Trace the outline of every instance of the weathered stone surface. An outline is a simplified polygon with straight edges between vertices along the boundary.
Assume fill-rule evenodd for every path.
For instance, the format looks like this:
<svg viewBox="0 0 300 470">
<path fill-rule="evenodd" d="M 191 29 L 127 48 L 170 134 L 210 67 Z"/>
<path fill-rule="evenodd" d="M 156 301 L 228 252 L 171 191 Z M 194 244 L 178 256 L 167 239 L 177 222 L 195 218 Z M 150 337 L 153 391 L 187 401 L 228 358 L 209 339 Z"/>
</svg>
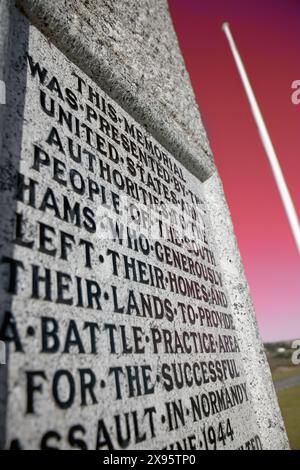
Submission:
<svg viewBox="0 0 300 470">
<path fill-rule="evenodd" d="M 145 0 L 141 1 L 131 0 L 124 1 L 90 0 L 83 2 L 79 0 L 52 1 L 48 0 L 17 0 L 18 4 L 33 22 L 76 64 L 89 75 L 111 96 L 115 99 L 163 145 L 191 171 L 202 180 L 206 179 L 214 170 L 213 160 L 188 76 L 168 11 L 167 1 Z"/>
<path fill-rule="evenodd" d="M 237 330 L 245 372 L 250 388 L 253 399 L 253 412 L 255 413 L 264 449 L 283 449 L 288 448 L 288 443 L 272 380 L 271 374 L 260 335 L 250 294 L 241 259 L 236 241 L 229 211 L 224 195 L 222 184 L 219 177 L 216 173 L 204 183 L 203 187 L 206 203 L 210 210 L 210 218 L 214 239 L 214 245 L 226 283 L 228 293 L 233 310 L 237 326 Z"/>
<path fill-rule="evenodd" d="M 8 53 L 1 56 L 0 70 L 6 70 L 7 105 L 0 109 L 3 142 L 1 149 L 1 228 L 0 251 L 1 302 L 0 321 L 1 333 L 13 333 L 8 366 L 0 370 L 4 375 L 0 392 L 0 424 L 2 445 L 30 448 L 59 447 L 170 448 L 176 442 L 188 448 L 236 448 L 247 444 L 267 448 L 287 448 L 288 444 L 257 327 L 250 297 L 220 181 L 216 174 L 203 184 L 198 180 L 208 178 L 213 168 L 212 159 L 201 151 L 196 161 L 195 143 L 208 150 L 208 145 L 184 69 L 178 49 L 171 53 L 174 37 L 164 2 L 121 2 L 54 2 L 50 11 L 48 2 L 20 1 L 28 17 L 47 34 L 48 40 L 13 7 L 9 30 Z M 160 220 L 179 230 L 180 214 L 191 223 L 194 209 L 198 231 L 196 240 L 205 250 L 196 256 L 186 242 L 179 246 L 164 233 L 159 235 Z M 191 364 L 211 363 L 212 369 L 222 362 L 237 367 L 231 378 L 223 372 L 215 381 L 213 371 L 203 372 L 205 365 L 197 369 L 202 384 L 189 384 Z M 137 246 L 126 236 L 112 236 L 112 221 L 128 225 L 142 236 Z M 182 387 L 172 379 L 172 366 L 178 370 L 186 364 L 188 375 Z M 232 389 L 237 393 L 237 402 L 222 409 L 216 394 L 227 393 L 232 397 Z M 17 172 L 31 179 L 31 193 L 25 188 L 16 196 Z M 145 152 L 145 137 L 157 149 L 146 153 L 153 156 L 139 164 L 139 148 Z M 145 226 L 130 218 L 135 206 L 145 210 Z M 152 221 L 147 224 L 151 200 L 155 195 L 163 208 L 162 215 L 151 205 Z M 201 339 L 204 351 L 194 349 L 191 333 Z M 169 199 L 171 192 L 173 201 L 185 201 L 185 212 L 171 205 Z M 70 141 L 76 150 L 81 145 L 82 161 L 70 154 Z M 181 256 L 182 267 L 172 265 L 172 249 Z M 14 279 L 11 259 L 24 263 L 17 268 L 18 279 Z M 192 270 L 189 258 L 200 263 L 201 275 Z M 220 312 L 219 324 L 212 324 L 212 309 Z M 190 225 L 183 230 L 183 236 L 195 238 Z M 211 315 L 202 317 L 198 308 L 207 308 Z M 152 305 L 142 313 L 142 298 Z M 211 298 L 197 290 L 199 286 L 209 290 Z M 129 422 L 130 440 L 125 439 L 127 418 Z M 226 442 L 219 439 L 220 425 L 226 436 Z M 137 275 L 126 263 L 132 258 Z M 101 20 L 97 23 L 98 7 L 102 8 Z M 125 125 L 126 121 L 134 127 L 134 135 Z M 139 372 L 140 387 L 132 377 Z M 73 215 L 68 206 L 80 208 Z M 175 212 L 171 223 L 169 217 L 170 208 Z M 179 79 L 178 70 L 184 75 L 183 84 Z M 144 4 L 150 16 L 144 17 Z M 180 91 L 174 96 L 176 82 Z M 123 442 L 117 430 L 122 430 Z"/>
<path fill-rule="evenodd" d="M 6 86 L 8 75 L 8 65 L 9 61 L 8 54 L 9 45 L 8 43 L 10 23 L 10 2 L 2 1 L 0 4 L 0 78 Z M 7 402 L 7 368 L 0 365 L 0 448 L 4 448 L 5 438 L 5 426 Z M 0 104 L 0 149 L 2 149 L 2 141 L 4 129 L 5 118 L 4 113 L 6 105 Z M 2 321 L 2 311 L 0 314 L 0 321 Z M 0 158 L 2 157 L 1 150 L 0 152 Z"/>
</svg>

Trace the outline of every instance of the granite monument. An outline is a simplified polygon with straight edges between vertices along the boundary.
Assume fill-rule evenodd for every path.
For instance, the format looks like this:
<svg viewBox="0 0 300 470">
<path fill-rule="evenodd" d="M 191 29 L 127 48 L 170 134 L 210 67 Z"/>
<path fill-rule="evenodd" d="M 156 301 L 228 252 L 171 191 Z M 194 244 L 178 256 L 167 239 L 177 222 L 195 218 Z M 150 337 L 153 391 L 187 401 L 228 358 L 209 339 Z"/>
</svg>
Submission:
<svg viewBox="0 0 300 470">
<path fill-rule="evenodd" d="M 0 339 L 6 346 L 6 364 L 0 365 L 0 427 L 1 447 L 9 449 L 287 449 L 288 443 L 261 340 L 221 184 L 176 39 L 165 0 L 117 1 L 2 0 L 0 22 L 0 76 L 3 101 L 0 105 L 1 228 L 0 259 L 1 290 Z"/>
</svg>

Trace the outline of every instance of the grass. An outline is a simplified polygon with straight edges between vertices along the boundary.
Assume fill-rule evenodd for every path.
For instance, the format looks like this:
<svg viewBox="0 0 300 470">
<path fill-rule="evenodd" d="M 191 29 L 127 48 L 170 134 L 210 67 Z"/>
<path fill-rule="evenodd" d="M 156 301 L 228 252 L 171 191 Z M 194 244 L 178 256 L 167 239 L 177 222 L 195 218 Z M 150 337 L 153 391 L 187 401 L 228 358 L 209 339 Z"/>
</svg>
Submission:
<svg viewBox="0 0 300 470">
<path fill-rule="evenodd" d="M 291 448 L 294 450 L 300 450 L 300 386 L 296 386 L 288 389 L 282 390 L 278 392 L 278 396 L 279 404 L 285 424 L 289 439 Z"/>
<path fill-rule="evenodd" d="M 279 404 L 289 439 L 291 448 L 294 450 L 300 450 L 300 384 L 277 392 Z M 292 342 L 290 341 L 271 343 L 265 344 L 265 348 L 270 367 L 271 369 L 274 382 L 280 380 L 298 375 L 300 375 L 300 366 L 292 365 L 291 358 L 294 351 L 292 347 Z M 279 348 L 283 348 L 285 351 L 279 351 Z"/>
<path fill-rule="evenodd" d="M 273 381 L 275 381 L 291 377 L 295 376 L 300 375 L 300 366 L 293 366 L 289 367 L 284 367 L 275 369 L 275 370 L 272 375 L 273 375 Z"/>
</svg>

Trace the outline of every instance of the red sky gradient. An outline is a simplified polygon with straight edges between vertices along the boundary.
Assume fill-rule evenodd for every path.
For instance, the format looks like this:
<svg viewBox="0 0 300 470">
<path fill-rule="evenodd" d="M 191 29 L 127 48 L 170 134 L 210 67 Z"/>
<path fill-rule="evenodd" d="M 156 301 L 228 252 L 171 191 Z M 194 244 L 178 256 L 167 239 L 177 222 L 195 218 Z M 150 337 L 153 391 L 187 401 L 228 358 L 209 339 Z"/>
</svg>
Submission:
<svg viewBox="0 0 300 470">
<path fill-rule="evenodd" d="M 216 163 L 223 182 L 254 303 L 263 340 L 267 341 L 300 338 L 300 260 L 279 195 L 248 104 L 246 96 L 225 36 L 221 29 L 222 22 L 228 21 L 246 68 L 268 128 L 299 215 L 300 211 L 300 105 L 293 105 L 291 101 L 291 83 L 300 78 L 300 0 L 168 0 L 175 27 L 208 135 Z"/>
</svg>

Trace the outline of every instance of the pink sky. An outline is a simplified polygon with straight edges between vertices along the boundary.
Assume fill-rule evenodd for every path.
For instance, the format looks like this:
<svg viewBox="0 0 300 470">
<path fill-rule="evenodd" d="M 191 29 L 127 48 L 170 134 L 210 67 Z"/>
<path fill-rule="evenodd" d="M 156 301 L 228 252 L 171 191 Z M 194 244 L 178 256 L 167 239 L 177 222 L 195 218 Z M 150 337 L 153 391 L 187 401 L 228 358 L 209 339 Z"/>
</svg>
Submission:
<svg viewBox="0 0 300 470">
<path fill-rule="evenodd" d="M 263 340 L 267 341 L 300 338 L 300 261 L 284 210 L 265 154 L 235 65 L 221 25 L 225 20 L 229 22 L 258 100 L 299 215 L 300 211 L 300 107 L 291 103 L 291 83 L 300 78 L 300 1 L 296 0 L 208 0 L 168 0 L 175 27 L 214 155 L 215 160 L 223 182 L 254 303 Z"/>
</svg>

